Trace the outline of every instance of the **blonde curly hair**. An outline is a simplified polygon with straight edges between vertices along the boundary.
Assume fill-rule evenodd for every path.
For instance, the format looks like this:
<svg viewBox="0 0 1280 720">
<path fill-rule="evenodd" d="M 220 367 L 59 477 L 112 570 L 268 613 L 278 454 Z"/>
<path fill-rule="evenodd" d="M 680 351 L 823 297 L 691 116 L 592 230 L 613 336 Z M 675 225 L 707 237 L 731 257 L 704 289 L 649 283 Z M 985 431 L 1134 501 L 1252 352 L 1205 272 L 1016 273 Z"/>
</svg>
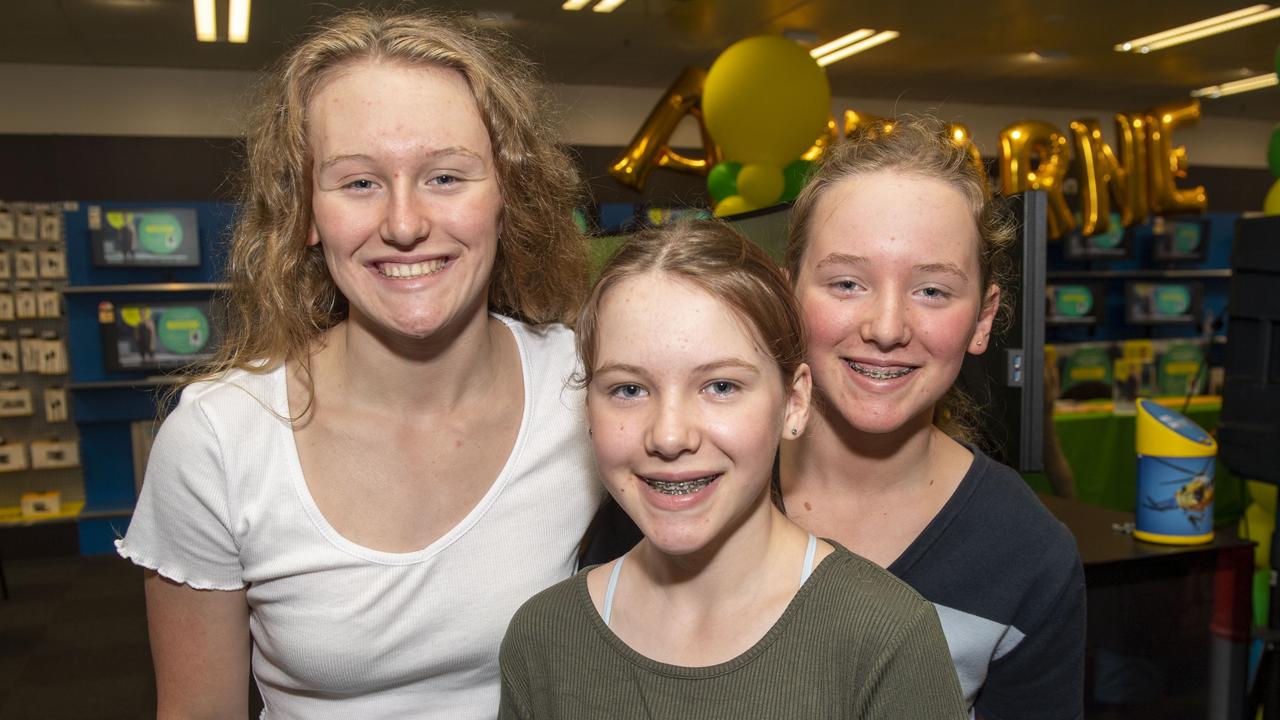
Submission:
<svg viewBox="0 0 1280 720">
<path fill-rule="evenodd" d="M 515 52 L 504 37 L 468 24 L 462 16 L 437 13 L 352 10 L 327 20 L 281 59 L 261 88 L 247 135 L 239 214 L 232 230 L 225 272 L 230 289 L 223 294 L 225 325 L 220 353 L 210 362 L 195 369 L 197 378 L 215 376 L 234 367 L 260 373 L 294 360 L 309 374 L 310 346 L 319 335 L 347 317 L 347 303 L 329 273 L 320 247 L 306 244 L 312 222 L 311 193 L 313 158 L 307 140 L 306 108 L 317 87 L 336 70 L 360 60 L 384 60 L 456 70 L 466 81 L 487 127 L 502 199 L 497 255 L 487 291 L 491 310 L 533 323 L 571 320 L 587 289 L 587 246 L 571 216 L 583 190 L 575 165 L 556 140 L 538 76 L 532 64 Z"/>
</svg>

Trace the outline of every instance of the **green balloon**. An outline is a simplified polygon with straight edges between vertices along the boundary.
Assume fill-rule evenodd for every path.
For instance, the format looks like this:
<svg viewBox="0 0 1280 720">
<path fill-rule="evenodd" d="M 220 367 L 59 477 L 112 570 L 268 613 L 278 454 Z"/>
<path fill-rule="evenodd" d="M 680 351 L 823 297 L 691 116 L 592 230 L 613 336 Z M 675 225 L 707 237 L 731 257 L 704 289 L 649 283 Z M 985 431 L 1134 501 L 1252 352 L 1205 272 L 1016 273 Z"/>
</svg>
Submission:
<svg viewBox="0 0 1280 720">
<path fill-rule="evenodd" d="M 737 177 L 742 167 L 740 162 L 727 161 L 715 165 L 708 174 L 707 183 L 708 189 L 717 204 L 728 197 L 738 194 Z"/>
<path fill-rule="evenodd" d="M 787 202 L 794 200 L 806 183 L 813 165 L 812 161 L 798 159 L 788 164 L 783 170 L 785 186 L 781 200 Z"/>
<path fill-rule="evenodd" d="M 1267 154 L 1268 166 L 1273 177 L 1280 179 L 1280 124 L 1277 124 L 1273 130 L 1269 140 Z"/>
</svg>

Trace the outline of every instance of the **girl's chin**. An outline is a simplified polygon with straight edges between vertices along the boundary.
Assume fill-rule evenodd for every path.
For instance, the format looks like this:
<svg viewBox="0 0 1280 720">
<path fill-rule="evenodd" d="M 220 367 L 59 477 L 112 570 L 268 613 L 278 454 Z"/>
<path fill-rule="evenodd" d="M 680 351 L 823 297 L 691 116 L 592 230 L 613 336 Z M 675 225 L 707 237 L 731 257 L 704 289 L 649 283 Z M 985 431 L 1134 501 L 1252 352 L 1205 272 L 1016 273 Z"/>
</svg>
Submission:
<svg viewBox="0 0 1280 720">
<path fill-rule="evenodd" d="M 910 428 L 918 426 L 924 427 L 932 424 L 933 411 L 931 406 L 916 413 L 907 412 L 900 406 L 872 403 L 838 402 L 838 422 L 859 433 L 870 435 L 888 435 L 898 433 Z"/>
</svg>

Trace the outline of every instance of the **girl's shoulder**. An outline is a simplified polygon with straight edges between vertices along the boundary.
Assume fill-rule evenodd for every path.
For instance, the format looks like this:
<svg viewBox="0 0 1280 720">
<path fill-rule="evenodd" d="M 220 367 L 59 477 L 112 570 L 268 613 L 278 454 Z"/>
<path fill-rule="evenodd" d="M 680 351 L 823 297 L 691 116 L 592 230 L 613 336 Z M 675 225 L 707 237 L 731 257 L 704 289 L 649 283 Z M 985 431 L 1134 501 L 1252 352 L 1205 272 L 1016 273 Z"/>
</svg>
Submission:
<svg viewBox="0 0 1280 720">
<path fill-rule="evenodd" d="M 198 417 L 211 424 L 219 424 L 223 421 L 239 422 L 249 416 L 264 412 L 282 418 L 288 417 L 288 407 L 284 364 L 270 366 L 263 362 L 246 368 L 233 368 L 215 375 L 200 378 L 182 387 L 174 410 L 165 418 L 165 422 L 183 423 Z"/>
<path fill-rule="evenodd" d="M 562 638 L 581 632 L 589 623 L 588 611 L 595 612 L 590 600 L 586 585 L 588 568 L 537 593 L 524 602 L 514 615 L 508 627 L 504 644 L 520 647 L 540 647 L 546 644 L 549 638 Z"/>
<path fill-rule="evenodd" d="M 834 540 L 825 539 L 835 550 L 818 565 L 809 582 L 815 582 L 813 596 L 830 612 L 865 616 L 869 622 L 892 622 L 913 617 L 930 604 L 918 591 L 909 584 L 875 563 L 848 550 Z"/>
</svg>

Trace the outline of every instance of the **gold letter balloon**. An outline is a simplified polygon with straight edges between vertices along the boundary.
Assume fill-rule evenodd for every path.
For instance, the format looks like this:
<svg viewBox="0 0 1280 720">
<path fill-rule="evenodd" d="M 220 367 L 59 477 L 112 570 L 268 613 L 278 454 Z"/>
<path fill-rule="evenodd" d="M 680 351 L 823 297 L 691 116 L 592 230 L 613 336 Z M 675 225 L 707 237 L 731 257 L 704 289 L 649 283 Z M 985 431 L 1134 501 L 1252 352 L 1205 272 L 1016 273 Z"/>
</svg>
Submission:
<svg viewBox="0 0 1280 720">
<path fill-rule="evenodd" d="M 1202 186 L 1185 189 L 1176 188 L 1175 179 L 1185 177 L 1187 161 L 1185 146 L 1173 147 L 1172 134 L 1174 128 L 1196 122 L 1200 114 L 1199 99 L 1155 107 L 1149 111 L 1149 136 L 1152 151 L 1148 155 L 1150 166 L 1150 210 L 1155 213 L 1192 212 L 1205 212 L 1207 205 L 1206 193 Z"/>
<path fill-rule="evenodd" d="M 694 174 L 706 174 L 720 160 L 720 151 L 710 139 L 698 105 L 706 73 L 703 69 L 690 67 L 684 70 L 653 109 L 630 143 L 609 167 L 609 174 L 632 189 L 642 190 L 649 172 L 656 166 Z M 700 125 L 705 154 L 703 158 L 689 158 L 674 152 L 667 143 L 680 122 L 687 115 L 692 115 Z"/>
<path fill-rule="evenodd" d="M 1075 221 L 1063 194 L 1062 182 L 1068 170 L 1068 139 L 1055 127 L 1042 121 L 1026 120 L 1009 126 L 1000 132 L 1002 193 L 1008 195 L 1026 190 L 1043 190 L 1047 193 L 1048 215 L 1048 236 L 1056 238 L 1075 228 Z"/>
<path fill-rule="evenodd" d="M 708 131 L 727 159 L 741 163 L 742 169 L 737 178 L 737 194 L 721 199 L 716 206 L 716 214 L 721 216 L 743 212 L 774 204 L 780 200 L 785 189 L 783 169 L 802 156 L 826 130 L 830 111 L 830 87 L 825 73 L 800 45 L 780 36 L 756 36 L 739 41 L 721 53 L 709 70 L 702 92 L 702 111 Z"/>
</svg>

